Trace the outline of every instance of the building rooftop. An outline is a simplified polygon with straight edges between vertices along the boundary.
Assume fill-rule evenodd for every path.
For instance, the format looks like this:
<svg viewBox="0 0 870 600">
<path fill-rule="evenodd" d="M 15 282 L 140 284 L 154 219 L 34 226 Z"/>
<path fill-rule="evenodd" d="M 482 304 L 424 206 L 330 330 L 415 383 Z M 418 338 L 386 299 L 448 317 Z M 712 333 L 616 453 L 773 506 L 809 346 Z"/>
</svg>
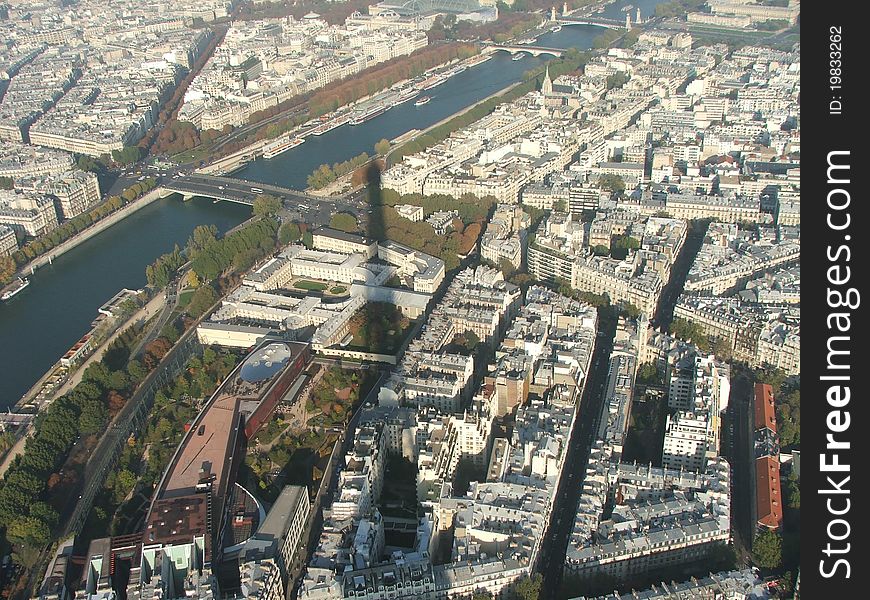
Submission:
<svg viewBox="0 0 870 600">
<path fill-rule="evenodd" d="M 755 429 L 767 428 L 775 433 L 777 431 L 776 424 L 776 417 L 773 394 L 773 390 L 771 385 L 762 383 L 756 383 L 754 390 L 754 425 Z"/>
</svg>

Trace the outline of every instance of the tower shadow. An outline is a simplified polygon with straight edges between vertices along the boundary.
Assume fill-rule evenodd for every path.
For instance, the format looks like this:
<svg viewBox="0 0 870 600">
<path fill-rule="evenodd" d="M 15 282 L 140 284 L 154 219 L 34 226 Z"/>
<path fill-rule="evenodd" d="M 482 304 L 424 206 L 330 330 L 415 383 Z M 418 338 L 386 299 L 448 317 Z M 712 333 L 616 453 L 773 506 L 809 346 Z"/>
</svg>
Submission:
<svg viewBox="0 0 870 600">
<path fill-rule="evenodd" d="M 368 166 L 365 174 L 367 201 L 369 210 L 366 225 L 366 236 L 372 239 L 380 241 L 386 239 L 386 228 L 384 214 L 383 193 L 381 185 L 381 177 L 384 166 L 378 161 L 372 161 Z"/>
</svg>

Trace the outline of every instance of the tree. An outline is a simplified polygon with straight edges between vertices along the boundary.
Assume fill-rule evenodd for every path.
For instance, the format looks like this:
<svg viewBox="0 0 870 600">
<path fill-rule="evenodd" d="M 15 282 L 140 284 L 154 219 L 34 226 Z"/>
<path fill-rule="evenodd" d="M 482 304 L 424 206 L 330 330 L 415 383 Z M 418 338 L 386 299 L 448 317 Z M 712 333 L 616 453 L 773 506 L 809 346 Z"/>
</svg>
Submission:
<svg viewBox="0 0 870 600">
<path fill-rule="evenodd" d="M 0 285 L 4 285 L 12 279 L 16 271 L 16 265 L 14 260 L 9 256 L 0 257 Z"/>
<path fill-rule="evenodd" d="M 218 299 L 217 293 L 211 285 L 202 285 L 192 294 L 190 302 L 187 308 L 187 312 L 191 317 L 196 318 L 200 317 L 205 311 L 215 303 Z"/>
<path fill-rule="evenodd" d="M 599 176 L 598 183 L 601 188 L 608 191 L 619 194 L 623 192 L 626 188 L 625 183 L 621 176 L 612 174 L 607 174 Z"/>
<path fill-rule="evenodd" d="M 11 522 L 7 528 L 7 538 L 13 543 L 31 547 L 43 547 L 50 541 L 51 537 L 49 526 L 39 518 L 30 516 L 22 516 Z"/>
<path fill-rule="evenodd" d="M 505 280 L 508 280 L 511 276 L 516 271 L 516 267 L 509 260 L 505 258 L 501 258 L 498 263 L 498 267 L 502 274 Z"/>
<path fill-rule="evenodd" d="M 346 232 L 353 232 L 357 231 L 357 222 L 356 217 L 348 213 L 339 212 L 332 216 L 330 222 L 330 227 Z"/>
<path fill-rule="evenodd" d="M 195 228 L 187 242 L 186 249 L 188 257 L 192 260 L 204 249 L 216 241 L 218 231 L 216 225 L 200 225 Z"/>
<path fill-rule="evenodd" d="M 787 506 L 790 508 L 800 510 L 800 483 L 794 470 L 793 469 L 788 478 L 786 487 L 787 493 Z"/>
<path fill-rule="evenodd" d="M 82 407 L 82 411 L 79 417 L 79 428 L 83 436 L 96 433 L 102 430 L 108 419 L 108 412 L 105 405 L 102 400 L 90 400 Z"/>
<path fill-rule="evenodd" d="M 99 386 L 100 388 L 105 389 L 110 387 L 111 372 L 105 364 L 101 362 L 93 362 L 84 371 L 81 378 L 82 383 L 76 386 L 76 390 L 84 394 L 91 399 L 98 397 L 102 394 L 102 390 L 90 391 L 84 384 L 91 382 Z"/>
<path fill-rule="evenodd" d="M 285 245 L 297 241 L 302 237 L 301 229 L 297 223 L 285 223 L 279 228 L 278 237 L 280 244 Z"/>
<path fill-rule="evenodd" d="M 201 282 L 195 271 L 191 270 L 187 272 L 186 278 L 186 282 L 187 287 L 194 288 L 198 288 Z"/>
<path fill-rule="evenodd" d="M 111 390 L 108 395 L 107 398 L 109 413 L 113 415 L 118 413 L 123 406 L 126 402 L 126 398 L 115 390 Z"/>
<path fill-rule="evenodd" d="M 14 185 L 14 181 L 12 177 L 0 177 L 0 189 L 9 190 L 13 189 Z"/>
<path fill-rule="evenodd" d="M 51 529 L 57 525 L 59 517 L 58 512 L 47 503 L 42 501 L 32 502 L 29 510 L 30 516 L 40 520 L 44 523 Z"/>
<path fill-rule="evenodd" d="M 171 348 L 171 343 L 164 338 L 158 337 L 158 338 L 149 343 L 144 347 L 145 353 L 144 363 L 147 369 L 153 369 Z"/>
<path fill-rule="evenodd" d="M 638 367 L 637 380 L 641 383 L 653 383 L 659 381 L 658 369 L 654 363 L 643 363 Z"/>
<path fill-rule="evenodd" d="M 260 194 L 254 199 L 253 206 L 253 214 L 259 216 L 274 215 L 283 207 L 281 200 L 269 194 Z"/>
<path fill-rule="evenodd" d="M 148 373 L 140 361 L 133 359 L 128 362 L 127 368 L 127 372 L 131 380 L 135 383 L 141 382 L 146 377 Z"/>
<path fill-rule="evenodd" d="M 390 142 L 386 139 L 382 139 L 375 144 L 374 148 L 376 154 L 381 155 L 386 155 L 389 151 L 391 147 Z"/>
<path fill-rule="evenodd" d="M 517 584 L 515 590 L 517 600 L 539 600 L 542 581 L 542 576 L 539 572 L 531 576 L 526 576 L 520 579 Z"/>
<path fill-rule="evenodd" d="M 607 77 L 606 84 L 607 90 L 615 89 L 620 88 L 626 83 L 627 83 L 630 77 L 629 75 L 620 72 L 613 75 Z"/>
<path fill-rule="evenodd" d="M 762 568 L 773 569 L 778 568 L 782 563 L 782 539 L 779 533 L 770 530 L 766 530 L 757 534 L 753 540 L 752 549 L 753 558 L 756 564 Z"/>
<path fill-rule="evenodd" d="M 139 147 L 133 146 L 126 146 L 121 150 L 116 150 L 112 151 L 112 159 L 117 163 L 125 165 L 136 162 L 140 160 L 142 151 Z"/>
<path fill-rule="evenodd" d="M 115 474 L 114 483 L 113 495 L 116 502 L 122 501 L 133 489 L 137 481 L 136 475 L 131 471 L 127 469 L 122 469 Z"/>
<path fill-rule="evenodd" d="M 89 172 L 98 173 L 102 173 L 105 169 L 105 165 L 93 157 L 85 155 L 79 155 L 76 159 L 76 163 L 79 169 Z"/>
</svg>

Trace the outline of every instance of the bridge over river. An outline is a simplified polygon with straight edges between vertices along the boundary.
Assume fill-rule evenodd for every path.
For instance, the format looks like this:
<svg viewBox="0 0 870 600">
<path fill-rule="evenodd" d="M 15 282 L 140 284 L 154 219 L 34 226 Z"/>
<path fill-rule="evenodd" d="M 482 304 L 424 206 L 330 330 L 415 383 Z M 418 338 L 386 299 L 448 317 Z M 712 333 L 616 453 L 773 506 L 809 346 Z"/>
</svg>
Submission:
<svg viewBox="0 0 870 600">
<path fill-rule="evenodd" d="M 206 197 L 216 200 L 233 202 L 241 204 L 252 205 L 257 196 L 261 194 L 269 194 L 288 204 L 309 201 L 322 201 L 323 198 L 288 188 L 257 182 L 234 178 L 199 174 L 192 174 L 179 176 L 162 182 L 161 186 L 167 193 L 180 193 L 187 198 L 195 196 Z"/>
</svg>

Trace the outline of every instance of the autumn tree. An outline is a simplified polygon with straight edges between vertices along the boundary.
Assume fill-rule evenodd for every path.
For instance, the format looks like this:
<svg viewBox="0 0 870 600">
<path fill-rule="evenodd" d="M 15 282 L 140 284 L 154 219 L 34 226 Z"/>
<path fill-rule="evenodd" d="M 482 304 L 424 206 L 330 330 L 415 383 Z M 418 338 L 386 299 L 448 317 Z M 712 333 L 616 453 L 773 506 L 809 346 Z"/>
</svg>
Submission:
<svg viewBox="0 0 870 600">
<path fill-rule="evenodd" d="M 115 390 L 110 390 L 107 399 L 109 414 L 114 415 L 119 412 L 126 402 L 126 398 Z"/>
<path fill-rule="evenodd" d="M 16 265 L 14 260 L 9 256 L 0 257 L 0 285 L 4 285 L 11 281 L 16 271 Z"/>
<path fill-rule="evenodd" d="M 374 148 L 376 154 L 381 155 L 386 155 L 389 151 L 391 147 L 390 141 L 386 139 L 382 139 L 375 144 Z"/>
<path fill-rule="evenodd" d="M 145 351 L 144 364 L 149 371 L 155 367 L 171 348 L 170 342 L 164 338 L 157 338 L 145 346 Z"/>
</svg>

